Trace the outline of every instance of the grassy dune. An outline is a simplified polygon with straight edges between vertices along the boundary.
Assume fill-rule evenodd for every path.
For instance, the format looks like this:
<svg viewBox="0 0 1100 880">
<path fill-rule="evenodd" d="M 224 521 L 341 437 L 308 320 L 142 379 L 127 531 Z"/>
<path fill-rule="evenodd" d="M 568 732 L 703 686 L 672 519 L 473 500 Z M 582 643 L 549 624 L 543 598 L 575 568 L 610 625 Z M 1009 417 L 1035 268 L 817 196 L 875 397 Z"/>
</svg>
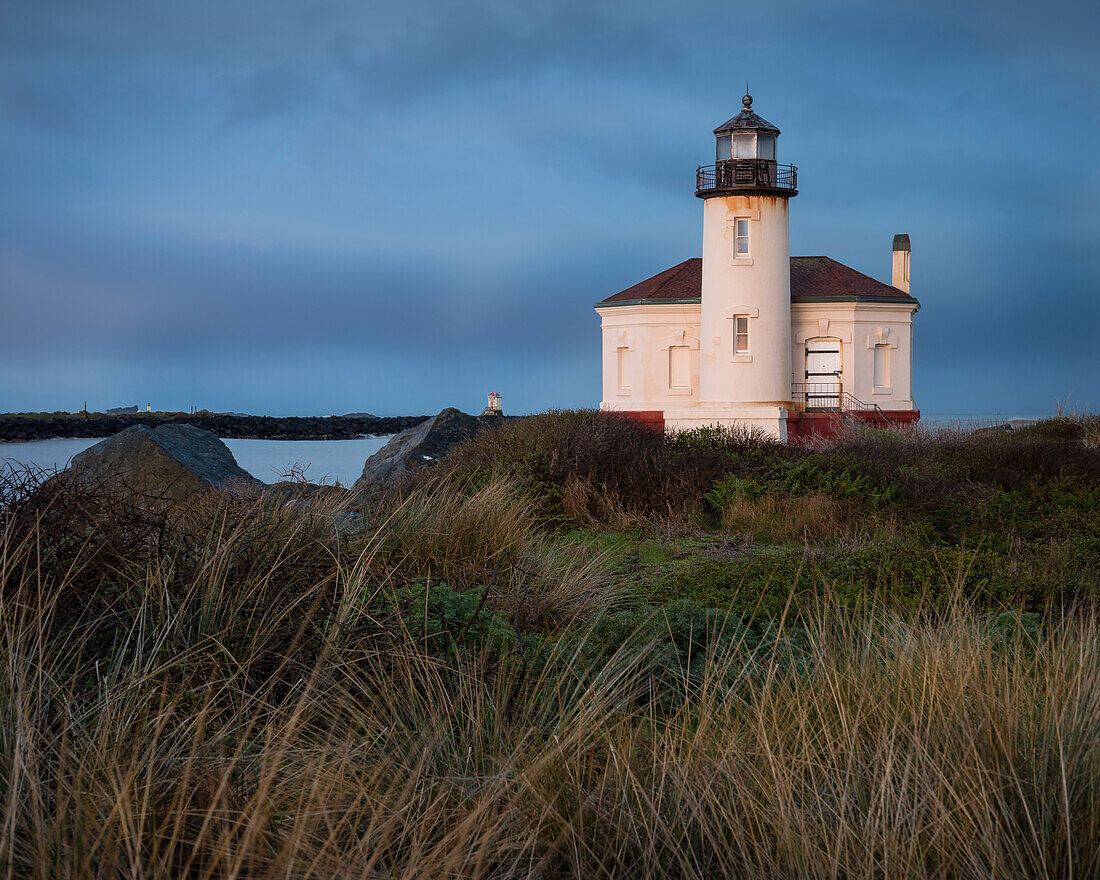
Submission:
<svg viewBox="0 0 1100 880">
<path fill-rule="evenodd" d="M 11 479 L 0 498 L 0 870 L 12 877 L 1030 877 L 1100 875 L 1100 456 L 1094 419 L 1059 419 L 1007 436 L 852 434 L 828 449 L 790 450 L 748 435 L 714 432 L 666 437 L 591 413 L 554 413 L 505 425 L 373 498 L 338 493 L 234 499 L 213 495 L 160 516 L 62 480 Z"/>
</svg>

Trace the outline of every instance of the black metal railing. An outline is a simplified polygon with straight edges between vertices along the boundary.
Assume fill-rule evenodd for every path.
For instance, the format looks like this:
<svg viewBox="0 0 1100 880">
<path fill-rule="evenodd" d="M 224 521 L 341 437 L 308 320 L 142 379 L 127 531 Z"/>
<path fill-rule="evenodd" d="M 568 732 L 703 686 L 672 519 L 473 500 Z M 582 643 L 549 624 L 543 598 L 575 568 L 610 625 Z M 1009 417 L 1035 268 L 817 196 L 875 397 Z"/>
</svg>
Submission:
<svg viewBox="0 0 1100 880">
<path fill-rule="evenodd" d="M 793 383 L 792 388 L 792 399 L 798 405 L 809 410 L 840 411 L 843 393 L 840 384 L 836 382 L 825 382 L 821 383 Z"/>
<path fill-rule="evenodd" d="M 841 392 L 840 408 L 843 413 L 859 412 L 862 413 L 874 413 L 876 417 L 888 425 L 892 425 L 893 422 L 881 407 L 874 403 L 867 403 L 856 398 L 848 392 Z"/>
<path fill-rule="evenodd" d="M 886 424 L 893 424 L 892 420 L 878 404 L 865 402 L 844 391 L 840 383 L 823 382 L 825 383 L 792 383 L 792 401 L 804 410 L 844 413 L 860 412 L 865 413 L 873 413 Z"/>
<path fill-rule="evenodd" d="M 781 165 L 772 160 L 760 159 L 731 159 L 719 161 L 713 165 L 697 167 L 697 192 L 716 190 L 761 189 L 775 189 L 795 191 L 797 187 L 797 167 L 793 165 Z"/>
</svg>

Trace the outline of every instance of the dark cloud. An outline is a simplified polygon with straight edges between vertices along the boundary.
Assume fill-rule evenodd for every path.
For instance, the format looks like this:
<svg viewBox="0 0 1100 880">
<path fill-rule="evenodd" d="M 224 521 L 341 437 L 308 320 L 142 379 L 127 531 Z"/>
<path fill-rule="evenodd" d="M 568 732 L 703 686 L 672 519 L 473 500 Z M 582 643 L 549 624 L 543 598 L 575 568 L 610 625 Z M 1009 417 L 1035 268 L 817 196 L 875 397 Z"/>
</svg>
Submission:
<svg viewBox="0 0 1100 880">
<path fill-rule="evenodd" d="M 1037 409 L 1072 389 L 1080 400 L 1100 379 L 1100 362 L 1075 329 L 1097 323 L 1099 181 L 1089 164 L 1100 140 L 1096 4 L 1053 2 L 1036 12 L 1023 2 L 831 3 L 788 0 L 751 6 L 696 0 L 681 2 L 357 2 L 102 0 L 15 0 L 0 29 L 0 324 L 15 328 L 0 355 L 0 408 L 62 405 L 106 387 L 139 396 L 198 398 L 233 409 L 430 409 L 508 377 L 511 397 L 529 407 L 596 402 L 599 393 L 596 300 L 700 251 L 700 204 L 692 196 L 693 168 L 711 156 L 711 128 L 735 112 L 747 76 L 762 114 L 782 127 L 781 157 L 800 166 L 800 195 L 792 206 L 792 250 L 827 254 L 880 278 L 888 276 L 890 236 L 911 233 L 917 296 L 918 400 L 926 411 Z"/>
<path fill-rule="evenodd" d="M 503 78 L 527 78 L 551 65 L 578 71 L 614 72 L 656 80 L 681 65 L 687 47 L 679 46 L 666 29 L 630 14 L 629 6 L 606 8 L 581 0 L 529 5 L 446 0 L 429 5 L 385 47 L 362 42 L 361 30 L 370 27 L 369 20 L 348 26 L 332 38 L 331 56 L 377 100 L 396 101 L 442 89 L 466 88 L 480 81 Z"/>
</svg>

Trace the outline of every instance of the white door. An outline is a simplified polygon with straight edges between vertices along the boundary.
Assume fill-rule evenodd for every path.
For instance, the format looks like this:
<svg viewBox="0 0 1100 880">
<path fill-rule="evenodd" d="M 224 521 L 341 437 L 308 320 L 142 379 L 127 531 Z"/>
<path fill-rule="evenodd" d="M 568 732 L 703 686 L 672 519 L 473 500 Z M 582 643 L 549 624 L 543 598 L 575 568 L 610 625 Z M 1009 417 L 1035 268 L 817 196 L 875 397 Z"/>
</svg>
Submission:
<svg viewBox="0 0 1100 880">
<path fill-rule="evenodd" d="M 806 404 L 808 409 L 837 409 L 840 405 L 841 377 L 842 367 L 840 341 L 835 339 L 815 339 L 806 342 Z"/>
</svg>

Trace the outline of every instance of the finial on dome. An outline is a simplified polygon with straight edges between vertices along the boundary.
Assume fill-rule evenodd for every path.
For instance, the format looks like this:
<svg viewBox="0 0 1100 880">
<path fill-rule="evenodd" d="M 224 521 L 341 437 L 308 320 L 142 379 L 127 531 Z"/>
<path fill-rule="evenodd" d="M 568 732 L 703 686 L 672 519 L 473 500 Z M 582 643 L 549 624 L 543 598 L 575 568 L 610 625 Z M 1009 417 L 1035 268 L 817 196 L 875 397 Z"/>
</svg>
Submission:
<svg viewBox="0 0 1100 880">
<path fill-rule="evenodd" d="M 749 88 L 748 81 L 746 81 L 746 93 L 743 98 L 743 106 L 746 111 L 750 111 L 751 109 L 753 99 L 749 92 Z"/>
</svg>

